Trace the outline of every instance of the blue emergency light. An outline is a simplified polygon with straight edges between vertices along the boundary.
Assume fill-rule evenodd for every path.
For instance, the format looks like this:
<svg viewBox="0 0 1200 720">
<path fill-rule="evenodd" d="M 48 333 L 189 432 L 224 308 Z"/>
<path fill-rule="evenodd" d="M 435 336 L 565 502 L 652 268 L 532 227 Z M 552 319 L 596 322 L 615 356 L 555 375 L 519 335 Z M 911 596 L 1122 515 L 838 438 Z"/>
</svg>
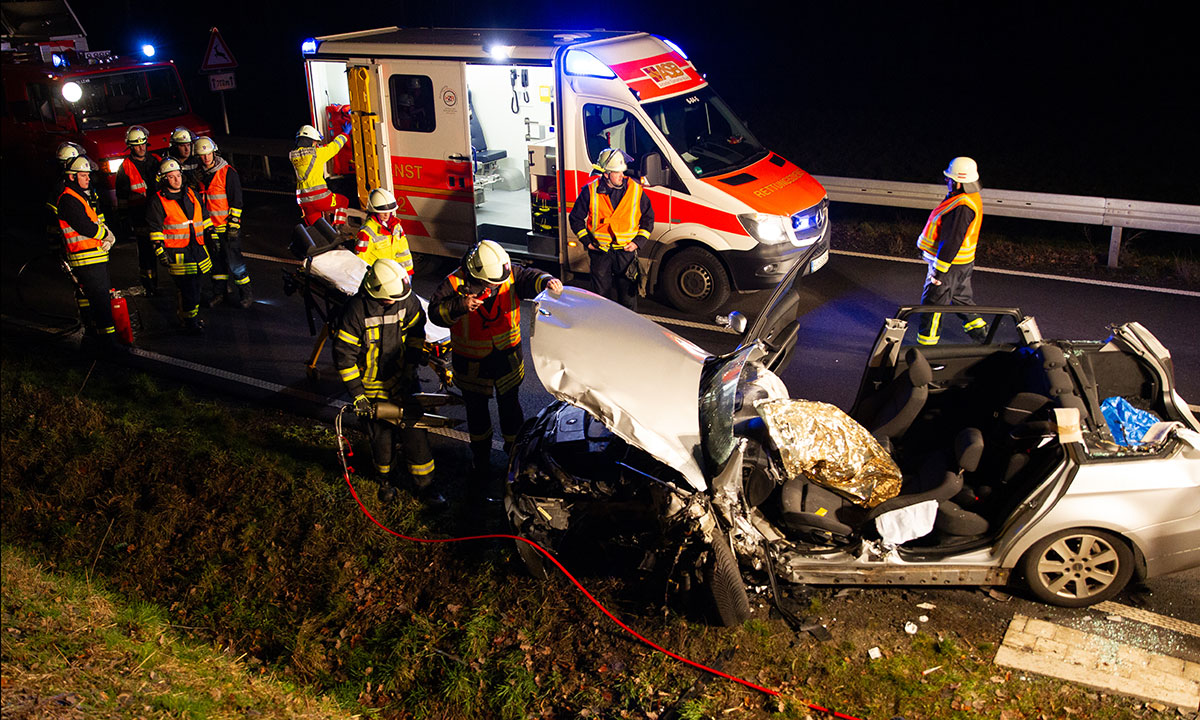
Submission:
<svg viewBox="0 0 1200 720">
<path fill-rule="evenodd" d="M 301 50 L 302 54 L 314 54 L 317 50 L 317 42 L 315 38 L 307 38 L 302 43 Z"/>
<path fill-rule="evenodd" d="M 52 66 L 56 68 L 63 68 L 68 66 L 69 64 L 68 60 L 64 54 L 58 53 L 52 53 L 51 58 Z"/>
<path fill-rule="evenodd" d="M 570 75 L 602 78 L 609 79 L 614 79 L 618 76 L 612 69 L 589 52 L 579 49 L 570 49 L 566 54 L 564 64 L 565 72 Z"/>
<path fill-rule="evenodd" d="M 156 52 L 155 48 L 152 44 L 146 43 L 141 46 L 141 51 L 143 55 L 147 58 L 153 58 Z"/>
<path fill-rule="evenodd" d="M 676 44 L 669 39 L 658 36 L 655 36 L 672 49 L 684 59 L 687 60 L 688 58 L 687 54 Z"/>
</svg>

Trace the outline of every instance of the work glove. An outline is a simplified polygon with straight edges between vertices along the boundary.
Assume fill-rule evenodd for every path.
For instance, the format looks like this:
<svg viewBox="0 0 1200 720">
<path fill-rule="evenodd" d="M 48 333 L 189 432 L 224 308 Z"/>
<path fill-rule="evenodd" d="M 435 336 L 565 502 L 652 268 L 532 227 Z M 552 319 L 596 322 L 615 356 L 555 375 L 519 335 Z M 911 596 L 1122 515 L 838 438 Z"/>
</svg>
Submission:
<svg viewBox="0 0 1200 720">
<path fill-rule="evenodd" d="M 101 241 L 101 247 L 106 253 L 110 251 L 113 246 L 115 245 L 116 239 L 115 233 L 112 232 L 110 228 L 104 227 L 103 229 L 105 233 Z"/>
<path fill-rule="evenodd" d="M 159 263 L 165 267 L 169 265 L 169 262 L 164 247 L 160 244 L 156 244 L 154 247 L 156 256 Z"/>
<path fill-rule="evenodd" d="M 353 408 L 356 415 L 361 418 L 370 418 L 373 414 L 373 405 L 369 399 L 364 395 L 358 395 L 353 400 Z"/>
</svg>

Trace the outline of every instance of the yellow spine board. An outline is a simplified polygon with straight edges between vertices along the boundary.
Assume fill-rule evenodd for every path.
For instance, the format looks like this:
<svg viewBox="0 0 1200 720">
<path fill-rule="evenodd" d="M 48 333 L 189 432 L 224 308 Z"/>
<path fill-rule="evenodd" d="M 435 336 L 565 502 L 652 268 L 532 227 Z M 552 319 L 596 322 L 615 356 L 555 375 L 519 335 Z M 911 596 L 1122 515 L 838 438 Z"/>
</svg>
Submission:
<svg viewBox="0 0 1200 720">
<path fill-rule="evenodd" d="M 357 187 L 361 207 L 366 207 L 369 191 L 380 186 L 379 160 L 377 152 L 376 126 L 378 117 L 372 105 L 372 95 L 370 87 L 370 69 L 366 67 L 353 67 L 348 70 L 350 95 L 353 151 L 356 171 Z"/>
</svg>

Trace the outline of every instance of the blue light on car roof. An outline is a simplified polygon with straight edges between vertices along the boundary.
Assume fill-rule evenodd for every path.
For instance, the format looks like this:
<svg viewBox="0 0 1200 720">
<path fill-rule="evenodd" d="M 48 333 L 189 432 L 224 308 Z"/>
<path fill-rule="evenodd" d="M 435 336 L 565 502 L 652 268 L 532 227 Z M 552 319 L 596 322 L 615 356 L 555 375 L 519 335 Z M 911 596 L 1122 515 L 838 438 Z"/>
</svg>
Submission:
<svg viewBox="0 0 1200 720">
<path fill-rule="evenodd" d="M 665 38 L 659 37 L 659 39 L 680 55 L 683 59 L 687 60 L 688 58 L 687 54 L 675 43 L 670 40 Z"/>
<path fill-rule="evenodd" d="M 67 66 L 68 63 L 65 55 L 58 53 L 53 53 L 51 56 L 52 66 L 58 68 Z"/>
<path fill-rule="evenodd" d="M 565 72 L 570 75 L 602 78 L 614 80 L 617 76 L 612 69 L 589 52 L 579 49 L 571 49 L 566 54 L 564 65 Z"/>
<path fill-rule="evenodd" d="M 316 52 L 318 46 L 315 38 L 308 38 L 303 41 L 301 49 L 302 54 L 312 54 Z"/>
<path fill-rule="evenodd" d="M 147 43 L 142 45 L 141 50 L 142 54 L 147 58 L 151 58 L 155 56 L 156 51 L 155 47 L 151 44 Z"/>
</svg>

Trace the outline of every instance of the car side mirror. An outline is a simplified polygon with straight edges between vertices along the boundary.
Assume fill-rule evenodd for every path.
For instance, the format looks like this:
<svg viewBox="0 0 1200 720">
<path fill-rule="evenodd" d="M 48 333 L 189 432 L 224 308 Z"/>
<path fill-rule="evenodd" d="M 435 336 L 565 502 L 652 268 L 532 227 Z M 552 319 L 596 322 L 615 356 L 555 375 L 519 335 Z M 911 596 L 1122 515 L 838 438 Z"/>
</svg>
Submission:
<svg viewBox="0 0 1200 720">
<path fill-rule="evenodd" d="M 649 152 L 642 156 L 639 169 L 640 175 L 643 179 L 643 184 L 649 187 L 656 186 L 666 186 L 670 184 L 671 172 L 660 152 Z"/>
<path fill-rule="evenodd" d="M 745 334 L 748 324 L 748 320 L 743 314 L 735 310 L 726 315 L 720 315 L 715 318 L 716 323 L 720 326 L 729 328 L 739 335 Z"/>
</svg>

